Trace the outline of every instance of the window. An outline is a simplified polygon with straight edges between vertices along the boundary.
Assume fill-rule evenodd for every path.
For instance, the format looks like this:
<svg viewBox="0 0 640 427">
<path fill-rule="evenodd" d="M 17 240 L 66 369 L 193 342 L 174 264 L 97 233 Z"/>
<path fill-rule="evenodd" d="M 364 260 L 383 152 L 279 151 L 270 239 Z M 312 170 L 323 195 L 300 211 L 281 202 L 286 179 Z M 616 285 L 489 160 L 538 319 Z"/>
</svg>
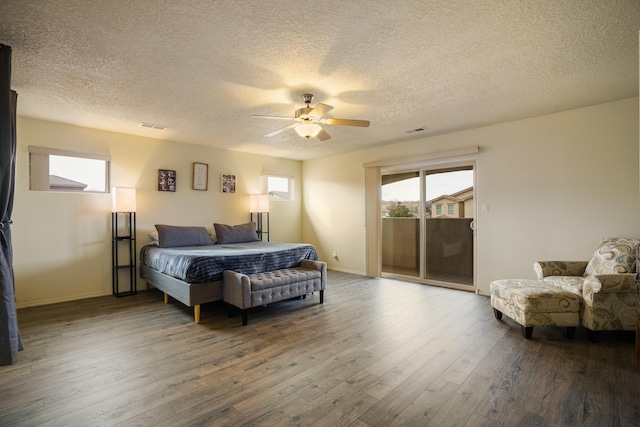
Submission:
<svg viewBox="0 0 640 427">
<path fill-rule="evenodd" d="M 277 201 L 290 201 L 294 200 L 294 179 L 291 177 L 279 175 L 266 174 L 262 176 L 263 190 L 268 196 L 270 200 Z"/>
<path fill-rule="evenodd" d="M 448 211 L 448 215 L 454 215 L 454 206 L 453 204 L 449 204 L 447 205 Z"/>
<path fill-rule="evenodd" d="M 110 155 L 86 153 L 34 146 L 29 146 L 30 172 L 30 190 L 37 191 L 84 192 L 98 192 L 107 193 L 109 188 Z"/>
<path fill-rule="evenodd" d="M 440 204 L 436 204 L 436 215 L 442 215 L 442 205 Z"/>
</svg>

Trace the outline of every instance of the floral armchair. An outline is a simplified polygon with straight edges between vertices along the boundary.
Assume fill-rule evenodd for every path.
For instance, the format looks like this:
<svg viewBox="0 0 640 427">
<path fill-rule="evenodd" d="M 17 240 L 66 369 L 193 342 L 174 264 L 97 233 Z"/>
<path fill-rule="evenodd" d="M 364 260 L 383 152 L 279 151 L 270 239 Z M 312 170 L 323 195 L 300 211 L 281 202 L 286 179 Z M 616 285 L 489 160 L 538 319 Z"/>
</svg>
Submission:
<svg viewBox="0 0 640 427">
<path fill-rule="evenodd" d="M 640 249 L 640 239 L 612 238 L 603 240 L 590 261 L 538 261 L 533 266 L 539 279 L 582 296 L 582 303 L 580 315 L 581 323 L 587 330 L 588 338 L 594 342 L 598 342 L 598 331 L 607 330 L 635 330 L 638 316 L 640 293 L 636 263 Z"/>
</svg>

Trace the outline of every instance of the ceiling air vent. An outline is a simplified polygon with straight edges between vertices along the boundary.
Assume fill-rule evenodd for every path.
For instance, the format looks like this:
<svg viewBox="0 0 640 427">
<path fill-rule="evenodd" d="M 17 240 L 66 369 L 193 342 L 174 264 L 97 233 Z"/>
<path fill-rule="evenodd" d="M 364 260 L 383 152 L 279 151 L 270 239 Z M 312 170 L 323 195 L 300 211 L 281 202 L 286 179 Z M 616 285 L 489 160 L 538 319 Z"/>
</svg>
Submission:
<svg viewBox="0 0 640 427">
<path fill-rule="evenodd" d="M 163 131 L 167 129 L 167 127 L 149 123 L 143 123 L 145 122 L 139 124 L 140 127 L 152 129 L 159 130 Z"/>
<path fill-rule="evenodd" d="M 412 133 L 424 131 L 428 130 L 428 128 L 424 127 L 418 127 L 420 128 L 411 129 L 404 132 L 407 133 Z"/>
</svg>

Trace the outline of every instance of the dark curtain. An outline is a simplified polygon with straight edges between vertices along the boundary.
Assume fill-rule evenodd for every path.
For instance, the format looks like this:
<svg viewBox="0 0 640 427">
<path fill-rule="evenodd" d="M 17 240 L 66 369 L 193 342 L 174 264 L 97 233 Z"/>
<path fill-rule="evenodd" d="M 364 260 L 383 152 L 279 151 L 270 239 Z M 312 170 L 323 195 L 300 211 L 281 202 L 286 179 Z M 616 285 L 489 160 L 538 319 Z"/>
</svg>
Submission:
<svg viewBox="0 0 640 427">
<path fill-rule="evenodd" d="M 16 147 L 16 111 L 17 93 L 11 90 L 11 47 L 0 44 L 0 220 L 0 297 L 0 365 L 7 365 L 16 363 L 18 359 L 18 351 L 23 349 L 18 327 L 15 299 L 15 285 L 12 261 L 11 218 L 14 198 Z"/>
</svg>

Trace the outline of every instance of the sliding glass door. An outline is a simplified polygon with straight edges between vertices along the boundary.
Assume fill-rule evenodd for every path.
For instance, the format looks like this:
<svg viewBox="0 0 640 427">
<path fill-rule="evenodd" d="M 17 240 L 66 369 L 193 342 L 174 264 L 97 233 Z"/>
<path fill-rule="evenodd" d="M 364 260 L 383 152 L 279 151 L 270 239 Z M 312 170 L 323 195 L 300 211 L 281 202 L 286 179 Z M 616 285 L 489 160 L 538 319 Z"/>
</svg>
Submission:
<svg viewBox="0 0 640 427">
<path fill-rule="evenodd" d="M 416 277 L 420 277 L 420 244 L 421 196 L 421 185 L 419 171 L 411 171 L 398 173 L 382 175 L 382 201 L 381 205 L 382 225 L 381 235 L 382 239 L 381 249 L 382 255 L 382 272 Z"/>
<path fill-rule="evenodd" d="M 426 168 L 381 174 L 381 269 L 383 276 L 397 276 L 428 283 L 459 288 L 473 287 L 474 245 L 474 224 L 475 208 L 474 167 L 470 164 L 443 168 Z"/>
</svg>

